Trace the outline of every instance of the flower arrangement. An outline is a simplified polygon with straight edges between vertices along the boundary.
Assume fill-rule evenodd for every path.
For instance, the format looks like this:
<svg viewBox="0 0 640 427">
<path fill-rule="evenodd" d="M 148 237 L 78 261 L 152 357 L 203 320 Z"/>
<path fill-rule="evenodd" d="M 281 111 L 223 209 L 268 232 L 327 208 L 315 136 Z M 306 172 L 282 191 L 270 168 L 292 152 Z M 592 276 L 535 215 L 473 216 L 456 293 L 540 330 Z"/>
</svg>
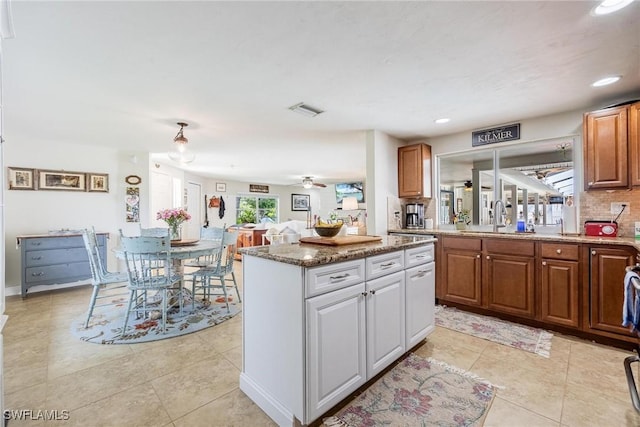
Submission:
<svg viewBox="0 0 640 427">
<path fill-rule="evenodd" d="M 164 221 L 169 225 L 170 231 L 170 235 L 172 240 L 180 240 L 180 235 L 179 228 L 182 223 L 191 219 L 191 215 L 185 210 L 181 208 L 177 209 L 166 209 L 158 211 L 157 214 L 156 219 L 160 219 Z"/>
</svg>

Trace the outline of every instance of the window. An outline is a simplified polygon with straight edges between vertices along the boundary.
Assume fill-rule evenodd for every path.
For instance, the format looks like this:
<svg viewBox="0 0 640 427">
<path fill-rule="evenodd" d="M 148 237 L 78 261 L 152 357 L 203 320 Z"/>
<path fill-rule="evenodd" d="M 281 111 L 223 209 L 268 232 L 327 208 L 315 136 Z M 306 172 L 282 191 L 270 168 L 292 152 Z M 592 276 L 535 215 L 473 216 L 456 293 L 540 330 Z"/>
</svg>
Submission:
<svg viewBox="0 0 640 427">
<path fill-rule="evenodd" d="M 236 197 L 236 224 L 253 223 L 259 223 L 264 221 L 278 223 L 279 221 L 279 200 L 277 196 L 263 196 L 241 195 Z"/>
</svg>

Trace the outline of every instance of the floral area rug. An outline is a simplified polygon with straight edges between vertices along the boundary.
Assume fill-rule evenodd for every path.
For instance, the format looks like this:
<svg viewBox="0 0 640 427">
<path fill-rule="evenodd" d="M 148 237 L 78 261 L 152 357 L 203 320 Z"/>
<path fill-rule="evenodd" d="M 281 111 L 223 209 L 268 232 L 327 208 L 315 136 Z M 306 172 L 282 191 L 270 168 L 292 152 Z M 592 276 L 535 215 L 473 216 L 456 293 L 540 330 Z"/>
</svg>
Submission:
<svg viewBox="0 0 640 427">
<path fill-rule="evenodd" d="M 444 306 L 436 306 L 435 315 L 436 325 L 480 338 L 540 355 L 544 357 L 550 357 L 551 343 L 553 334 L 544 330 L 501 320 L 496 318 L 471 313 Z"/>
<path fill-rule="evenodd" d="M 136 318 L 135 313 L 130 313 L 127 328 L 127 334 L 122 338 L 122 328 L 127 307 L 127 298 L 121 298 L 113 299 L 114 305 L 96 308 L 90 320 L 88 329 L 83 328 L 87 313 L 73 321 L 70 331 L 81 340 L 93 343 L 104 344 L 126 344 L 139 343 L 171 338 L 199 331 L 206 328 L 217 325 L 233 317 L 241 312 L 241 304 L 237 303 L 234 297 L 229 296 L 229 303 L 230 313 L 228 313 L 223 295 L 210 302 L 196 301 L 194 310 L 191 309 L 191 294 L 186 290 L 184 300 L 183 312 L 181 316 L 177 308 L 170 311 L 167 317 L 166 332 L 162 332 L 162 319 Z"/>
<path fill-rule="evenodd" d="M 410 355 L 390 370 L 371 386 L 333 416 L 322 420 L 328 426 L 481 426 L 495 394 L 495 387 L 470 373 L 433 359 L 425 359 L 414 354 Z"/>
</svg>

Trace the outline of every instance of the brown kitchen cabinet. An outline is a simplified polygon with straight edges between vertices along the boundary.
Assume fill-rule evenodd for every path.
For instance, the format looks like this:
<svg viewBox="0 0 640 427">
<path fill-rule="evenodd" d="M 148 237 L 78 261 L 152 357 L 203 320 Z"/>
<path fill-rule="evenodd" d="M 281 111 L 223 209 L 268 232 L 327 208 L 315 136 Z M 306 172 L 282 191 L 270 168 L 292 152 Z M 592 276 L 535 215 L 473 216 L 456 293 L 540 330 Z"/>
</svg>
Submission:
<svg viewBox="0 0 640 427">
<path fill-rule="evenodd" d="M 626 266 L 633 265 L 635 258 L 635 250 L 613 247 L 594 247 L 590 247 L 589 274 L 589 314 L 587 330 L 608 332 L 622 335 L 631 336 L 628 328 L 621 325 L 624 290 L 623 283 Z"/>
<path fill-rule="evenodd" d="M 580 253 L 578 244 L 550 243 L 540 243 L 541 263 L 540 281 L 541 285 L 540 301 L 541 321 L 571 328 L 579 328 L 579 259 Z"/>
<path fill-rule="evenodd" d="M 432 198 L 431 179 L 431 147 L 423 143 L 398 147 L 398 190 L 400 198 L 410 198 L 417 197 Z"/>
<path fill-rule="evenodd" d="M 633 185 L 640 185 L 640 167 L 638 141 L 638 111 L 640 103 L 629 104 L 586 113 L 583 120 L 585 180 L 585 190 L 602 189 L 627 188 Z"/>
<path fill-rule="evenodd" d="M 482 239 L 449 237 L 441 237 L 442 245 L 441 256 L 435 258 L 440 265 L 437 269 L 441 272 L 441 279 L 439 283 L 438 296 L 441 299 L 462 304 L 474 306 L 482 306 L 481 278 L 481 247 Z"/>
<path fill-rule="evenodd" d="M 246 247 L 257 246 L 262 245 L 262 235 L 268 230 L 264 229 L 241 228 L 238 229 L 238 243 L 237 247 L 238 249 Z M 241 259 L 241 254 L 237 253 L 236 258 L 237 260 Z"/>
<path fill-rule="evenodd" d="M 483 244 L 485 251 L 483 263 L 483 291 L 486 295 L 486 306 L 489 310 L 531 319 L 535 318 L 535 265 L 534 261 L 535 251 L 535 242 L 531 241 L 508 240 L 504 239 L 484 239 Z"/>
</svg>

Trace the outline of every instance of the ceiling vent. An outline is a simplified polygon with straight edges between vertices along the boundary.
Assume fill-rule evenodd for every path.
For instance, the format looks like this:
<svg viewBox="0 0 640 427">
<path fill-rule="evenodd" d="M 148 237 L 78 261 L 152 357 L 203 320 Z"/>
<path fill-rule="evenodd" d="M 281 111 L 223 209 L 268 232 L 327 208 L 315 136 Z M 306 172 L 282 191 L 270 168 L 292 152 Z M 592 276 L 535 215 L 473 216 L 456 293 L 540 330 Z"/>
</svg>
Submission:
<svg viewBox="0 0 640 427">
<path fill-rule="evenodd" d="M 314 117 L 324 112 L 324 111 L 308 105 L 302 102 L 297 104 L 290 107 L 289 108 L 290 110 L 304 115 L 310 117 Z"/>
</svg>

